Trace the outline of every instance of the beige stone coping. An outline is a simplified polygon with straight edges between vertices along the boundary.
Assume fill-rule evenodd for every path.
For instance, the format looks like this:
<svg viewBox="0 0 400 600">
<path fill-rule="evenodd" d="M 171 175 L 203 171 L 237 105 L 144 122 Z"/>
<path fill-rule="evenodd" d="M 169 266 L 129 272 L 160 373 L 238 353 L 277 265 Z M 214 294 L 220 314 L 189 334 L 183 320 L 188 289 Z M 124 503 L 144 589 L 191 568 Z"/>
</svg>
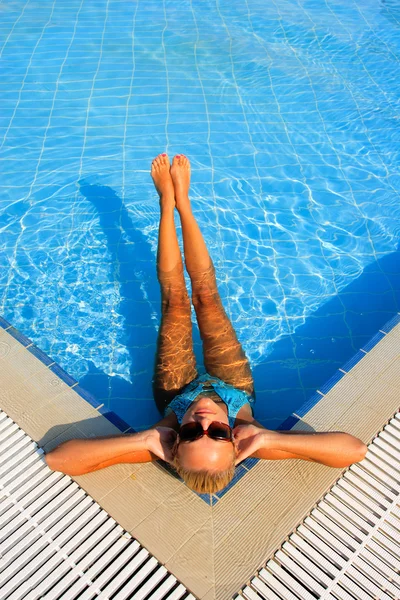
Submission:
<svg viewBox="0 0 400 600">
<path fill-rule="evenodd" d="M 260 461 L 212 507 L 205 502 L 157 464 L 117 465 L 89 474 L 73 478 L 124 528 L 146 548 L 198 598 L 224 600 L 231 598 L 274 553 L 341 475 L 344 470 L 300 460 L 283 461 Z M 5 330 L 0 328 L 0 407 L 47 452 L 67 439 L 119 434 L 119 430 Z M 400 388 L 400 324 L 393 329 L 294 426 L 293 430 L 346 431 L 369 443 L 399 408 Z"/>
</svg>

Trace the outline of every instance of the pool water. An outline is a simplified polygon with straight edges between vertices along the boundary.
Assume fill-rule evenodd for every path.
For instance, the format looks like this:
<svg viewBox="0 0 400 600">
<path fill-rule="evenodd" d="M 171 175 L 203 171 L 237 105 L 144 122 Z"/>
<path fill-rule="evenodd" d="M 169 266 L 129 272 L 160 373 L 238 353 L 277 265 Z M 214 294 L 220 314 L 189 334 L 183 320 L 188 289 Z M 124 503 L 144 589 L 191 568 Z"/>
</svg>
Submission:
<svg viewBox="0 0 400 600">
<path fill-rule="evenodd" d="M 150 175 L 151 160 L 160 152 L 187 154 L 192 164 L 191 203 L 214 261 L 222 300 L 253 366 L 257 399 L 254 416 L 267 427 L 275 428 L 310 397 L 400 309 L 400 205 L 399 201 L 400 1 L 319 1 L 199 0 L 177 2 L 96 0 L 17 0 L 0 4 L 0 151 L 2 172 L 0 182 L 0 313 L 109 408 L 136 429 L 147 427 L 160 418 L 152 399 L 151 382 L 160 312 L 160 297 L 155 271 L 159 209 L 157 196 Z M 202 360 L 199 333 L 194 325 L 195 350 L 200 366 Z"/>
</svg>

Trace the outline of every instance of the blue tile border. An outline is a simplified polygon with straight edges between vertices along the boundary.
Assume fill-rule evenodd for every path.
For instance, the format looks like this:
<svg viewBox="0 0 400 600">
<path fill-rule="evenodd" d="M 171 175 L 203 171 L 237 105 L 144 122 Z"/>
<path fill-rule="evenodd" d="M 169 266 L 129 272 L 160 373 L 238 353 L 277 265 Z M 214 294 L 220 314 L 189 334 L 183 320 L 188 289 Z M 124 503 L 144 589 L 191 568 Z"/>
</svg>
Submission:
<svg viewBox="0 0 400 600">
<path fill-rule="evenodd" d="M 7 329 L 12 326 L 11 323 L 10 323 L 2 317 L 0 315 L 0 327 L 4 329 Z"/>
<path fill-rule="evenodd" d="M 278 431 L 283 430 L 283 431 L 291 429 L 300 419 L 296 416 L 291 415 L 285 419 L 277 428 L 276 430 Z M 320 398 L 316 401 L 317 403 Z"/>
<path fill-rule="evenodd" d="M 0 327 L 6 330 L 37 358 L 100 413 L 117 427 L 123 433 L 133 433 L 136 431 L 114 412 L 108 409 L 86 390 L 63 369 L 6 320 L 0 316 Z M 400 322 L 400 312 L 394 316 L 350 359 L 315 393 L 298 409 L 283 421 L 275 430 L 289 430 L 314 406 L 329 392 L 344 375 L 350 372 L 352 368 Z M 236 467 L 234 476 L 230 483 L 222 490 L 214 494 L 196 494 L 210 506 L 214 506 L 243 476 L 259 462 L 259 458 L 248 458 Z M 177 479 L 183 483 L 183 481 L 169 464 L 159 459 L 157 464 Z"/>
<path fill-rule="evenodd" d="M 323 398 L 322 394 L 318 392 L 317 392 L 311 396 L 311 398 L 303 404 L 300 408 L 296 410 L 296 415 L 301 418 Z"/>
<path fill-rule="evenodd" d="M 29 352 L 30 352 L 44 364 L 48 366 L 54 363 L 54 362 L 55 361 L 50 358 L 41 350 L 36 346 L 33 343 L 32 345 L 26 348 Z"/>
<path fill-rule="evenodd" d="M 127 423 L 114 412 L 103 406 L 98 409 L 99 412 L 118 428 L 121 432 L 125 432 L 126 430 L 131 429 L 130 425 Z"/>
<path fill-rule="evenodd" d="M 290 429 L 297 421 L 299 416 L 301 419 L 310 409 L 332 389 L 337 382 L 341 380 L 344 375 L 350 372 L 352 368 L 378 344 L 394 327 L 400 323 L 400 313 L 398 313 L 388 321 L 378 331 L 362 348 L 356 352 L 354 356 L 347 361 L 320 389 L 295 412 L 279 425 L 278 430 Z"/>
<path fill-rule="evenodd" d="M 400 323 L 400 313 L 398 313 L 383 326 L 380 331 L 382 331 L 386 333 L 389 333 L 396 325 Z"/>
<path fill-rule="evenodd" d="M 260 459 L 259 458 L 249 457 L 240 463 L 241 465 L 242 466 L 248 470 L 249 470 L 258 463 Z"/>
<path fill-rule="evenodd" d="M 17 340 L 25 347 L 34 343 L 18 330 L 12 326 L 7 329 L 7 333 L 8 333 Z"/>
<path fill-rule="evenodd" d="M 89 392 L 83 388 L 78 384 L 73 387 L 73 390 L 76 392 L 84 399 L 96 409 L 100 409 L 98 408 L 103 405 Z"/>
<path fill-rule="evenodd" d="M 71 387 L 78 383 L 74 378 L 73 378 L 56 363 L 52 364 L 47 368 L 53 372 L 69 386 Z"/>
<path fill-rule="evenodd" d="M 210 506 L 214 505 L 213 504 L 213 498 L 212 494 L 197 494 L 198 496 Z"/>
<path fill-rule="evenodd" d="M 338 370 L 332 377 L 319 388 L 318 392 L 322 394 L 323 395 L 327 394 L 336 384 L 341 379 L 347 374 L 340 370 Z"/>
<path fill-rule="evenodd" d="M 363 352 L 367 352 L 369 351 L 380 341 L 384 338 L 386 334 L 380 331 L 379 331 L 360 349 L 365 351 Z"/>
<path fill-rule="evenodd" d="M 114 412 L 107 409 L 91 394 L 79 385 L 77 381 L 72 377 L 59 365 L 39 348 L 28 338 L 18 330 L 10 324 L 7 320 L 0 316 L 0 327 L 5 330 L 16 339 L 30 352 L 56 375 L 92 406 L 101 414 L 116 426 L 122 432 L 134 432 L 134 430 Z"/>
<path fill-rule="evenodd" d="M 341 369 L 347 373 L 364 357 L 366 353 L 361 350 L 360 349 L 357 353 L 342 366 Z"/>
</svg>

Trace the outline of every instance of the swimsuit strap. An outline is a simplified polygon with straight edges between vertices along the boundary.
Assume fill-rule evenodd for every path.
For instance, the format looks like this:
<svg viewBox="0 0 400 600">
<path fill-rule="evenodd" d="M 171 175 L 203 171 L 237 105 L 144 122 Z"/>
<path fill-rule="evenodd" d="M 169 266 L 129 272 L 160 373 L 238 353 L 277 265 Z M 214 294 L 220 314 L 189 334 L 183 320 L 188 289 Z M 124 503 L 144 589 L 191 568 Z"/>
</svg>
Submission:
<svg viewBox="0 0 400 600">
<path fill-rule="evenodd" d="M 240 390 L 226 383 L 217 377 L 213 377 L 206 373 L 193 380 L 187 385 L 180 394 L 176 396 L 167 407 L 165 411 L 165 415 L 172 411 L 176 414 L 179 423 L 181 423 L 183 417 L 188 407 L 204 389 L 214 389 L 215 392 L 223 401 L 227 405 L 229 422 L 230 426 L 233 427 L 236 416 L 241 407 L 247 403 L 254 404 L 254 398 L 244 390 Z"/>
</svg>

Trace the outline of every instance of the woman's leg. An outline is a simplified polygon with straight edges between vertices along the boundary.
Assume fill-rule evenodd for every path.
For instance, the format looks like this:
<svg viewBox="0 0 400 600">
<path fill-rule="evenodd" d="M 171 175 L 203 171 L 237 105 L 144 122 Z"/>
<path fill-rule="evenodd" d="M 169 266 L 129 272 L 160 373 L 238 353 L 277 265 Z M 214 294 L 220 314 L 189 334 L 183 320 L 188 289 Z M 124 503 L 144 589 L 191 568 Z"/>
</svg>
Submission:
<svg viewBox="0 0 400 600">
<path fill-rule="evenodd" d="M 190 180 L 190 165 L 188 160 L 185 156 L 174 157 L 171 174 L 174 183 L 176 204 L 181 220 L 184 246 L 185 262 L 192 284 L 192 298 L 203 343 L 204 362 L 207 372 L 238 388 L 253 393 L 254 389 L 253 380 L 249 363 L 230 321 L 223 307 L 217 288 L 214 267 L 199 227 L 192 213 L 188 195 Z"/>
<path fill-rule="evenodd" d="M 153 393 L 158 408 L 162 413 L 164 408 L 183 387 L 197 376 L 192 337 L 191 308 L 184 279 L 181 254 L 177 239 L 174 218 L 175 200 L 173 183 L 170 174 L 170 164 L 167 156 L 160 155 L 153 161 L 151 174 L 157 190 L 160 196 L 160 218 L 157 259 L 157 274 L 161 289 L 162 303 L 162 317 L 158 336 L 157 349 L 153 382 Z"/>
</svg>

